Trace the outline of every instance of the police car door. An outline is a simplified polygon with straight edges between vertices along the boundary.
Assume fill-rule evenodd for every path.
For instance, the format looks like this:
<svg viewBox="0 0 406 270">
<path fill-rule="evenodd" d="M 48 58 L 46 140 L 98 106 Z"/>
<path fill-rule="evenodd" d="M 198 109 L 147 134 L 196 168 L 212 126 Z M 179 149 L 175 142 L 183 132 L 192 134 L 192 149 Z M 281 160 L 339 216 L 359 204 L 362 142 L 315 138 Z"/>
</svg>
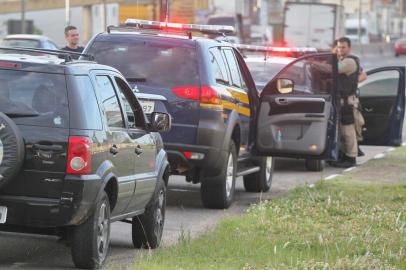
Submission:
<svg viewBox="0 0 406 270">
<path fill-rule="evenodd" d="M 337 60 L 334 54 L 313 54 L 299 58 L 287 66 L 268 83 L 261 93 L 259 107 L 255 114 L 256 128 L 254 147 L 255 151 L 261 155 L 322 159 L 335 159 L 337 154 L 337 105 L 338 100 L 336 88 L 337 68 Z"/>
<path fill-rule="evenodd" d="M 397 67 L 384 67 L 371 70 L 367 72 L 368 76 L 367 80 L 359 85 L 360 101 L 360 108 L 365 120 L 365 124 L 362 130 L 363 140 L 362 144 L 373 145 L 390 145 L 397 146 L 402 143 L 402 133 L 405 105 L 405 66 Z"/>
</svg>

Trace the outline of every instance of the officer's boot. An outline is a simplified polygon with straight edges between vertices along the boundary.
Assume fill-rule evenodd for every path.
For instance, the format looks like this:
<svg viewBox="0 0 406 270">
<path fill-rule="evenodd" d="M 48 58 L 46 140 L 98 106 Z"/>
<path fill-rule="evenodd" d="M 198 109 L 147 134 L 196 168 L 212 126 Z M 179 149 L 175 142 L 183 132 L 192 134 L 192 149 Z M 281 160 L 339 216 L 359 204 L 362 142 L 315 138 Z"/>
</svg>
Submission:
<svg viewBox="0 0 406 270">
<path fill-rule="evenodd" d="M 344 154 L 340 160 L 331 163 L 331 166 L 341 168 L 349 168 L 355 166 L 356 166 L 356 158 L 350 157 Z"/>
</svg>

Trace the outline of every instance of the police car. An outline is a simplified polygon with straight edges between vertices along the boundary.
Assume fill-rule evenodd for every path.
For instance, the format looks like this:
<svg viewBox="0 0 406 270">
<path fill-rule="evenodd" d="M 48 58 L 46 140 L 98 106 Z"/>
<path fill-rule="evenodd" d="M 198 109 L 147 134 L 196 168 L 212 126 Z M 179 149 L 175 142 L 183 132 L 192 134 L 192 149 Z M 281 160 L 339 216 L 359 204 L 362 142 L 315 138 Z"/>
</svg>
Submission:
<svg viewBox="0 0 406 270">
<path fill-rule="evenodd" d="M 129 19 L 124 27 L 110 27 L 107 32 L 96 35 L 87 45 L 85 53 L 93 54 L 98 63 L 112 65 L 122 72 L 144 104 L 144 109 L 147 114 L 153 111 L 167 111 L 173 116 L 172 131 L 162 135 L 173 173 L 186 176 L 187 181 L 201 184 L 201 198 L 204 206 L 211 208 L 228 208 L 234 199 L 235 181 L 238 176 L 243 176 L 245 189 L 250 192 L 266 192 L 271 187 L 274 156 L 324 160 L 338 158 L 338 134 L 337 130 L 339 110 L 336 82 L 337 58 L 332 54 L 317 54 L 305 56 L 293 61 L 268 82 L 260 94 L 257 89 L 242 55 L 231 43 L 205 38 L 203 34 L 222 34 L 232 32 L 234 28 L 227 26 L 210 26 L 147 21 Z M 399 89 L 391 98 L 393 107 L 390 123 L 403 117 L 404 95 L 396 95 L 404 90 L 404 69 L 399 67 L 391 70 L 398 73 Z M 330 67 L 330 72 L 322 73 L 312 68 L 312 63 L 321 63 Z M 394 134 L 395 123 L 387 128 L 393 136 L 387 144 L 398 142 L 398 133 Z"/>
</svg>

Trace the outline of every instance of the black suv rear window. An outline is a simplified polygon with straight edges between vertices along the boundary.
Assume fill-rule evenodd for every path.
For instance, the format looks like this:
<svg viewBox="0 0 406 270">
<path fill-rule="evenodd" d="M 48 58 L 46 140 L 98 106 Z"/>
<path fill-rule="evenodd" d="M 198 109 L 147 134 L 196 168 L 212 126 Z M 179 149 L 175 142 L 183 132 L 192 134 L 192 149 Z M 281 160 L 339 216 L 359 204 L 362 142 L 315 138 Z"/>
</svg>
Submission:
<svg viewBox="0 0 406 270">
<path fill-rule="evenodd" d="M 195 48 L 180 47 L 179 44 L 169 44 L 144 41 L 119 41 L 115 40 L 114 42 L 106 41 L 96 41 L 92 46 L 88 52 L 95 56 L 97 62 L 115 67 L 124 75 L 129 82 L 137 82 L 149 85 L 162 86 L 167 87 L 182 86 L 199 85 L 199 80 Z"/>
<path fill-rule="evenodd" d="M 65 77 L 63 74 L 52 74 L 0 69 L 0 111 L 12 118 L 17 124 L 50 127 L 66 128 L 69 126 L 68 119 L 68 107 Z"/>
</svg>

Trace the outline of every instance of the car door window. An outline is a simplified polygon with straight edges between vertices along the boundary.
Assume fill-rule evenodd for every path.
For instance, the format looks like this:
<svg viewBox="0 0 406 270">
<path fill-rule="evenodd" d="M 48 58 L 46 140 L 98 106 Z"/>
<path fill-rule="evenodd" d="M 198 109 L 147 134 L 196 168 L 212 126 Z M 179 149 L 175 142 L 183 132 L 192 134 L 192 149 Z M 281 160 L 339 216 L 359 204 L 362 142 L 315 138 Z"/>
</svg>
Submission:
<svg viewBox="0 0 406 270">
<path fill-rule="evenodd" d="M 227 72 L 227 69 L 220 51 L 219 48 L 212 48 L 209 50 L 210 56 L 210 62 L 212 69 L 213 74 L 215 79 L 217 83 L 224 84 L 229 84 L 229 80 Z"/>
<path fill-rule="evenodd" d="M 300 94 L 307 94 L 320 95 L 327 94 L 331 93 L 332 87 L 333 86 L 332 75 L 333 70 L 332 66 L 331 57 L 328 55 L 324 56 L 320 56 L 307 58 L 305 61 L 299 61 L 295 62 L 282 71 L 277 77 L 276 79 L 288 79 L 293 81 L 293 91 L 288 93 L 277 93 L 280 94 L 291 94 L 295 95 Z"/>
<path fill-rule="evenodd" d="M 397 96 L 399 80 L 399 72 L 396 70 L 391 70 L 387 71 L 383 71 L 369 75 L 367 80 L 360 84 L 360 96 L 363 97 L 393 97 Z"/>
<path fill-rule="evenodd" d="M 112 83 L 109 77 L 104 75 L 103 76 L 99 75 L 100 76 L 96 76 L 96 80 L 99 94 L 105 113 L 107 121 L 107 125 L 110 127 L 119 128 L 124 128 L 125 126 L 123 116 L 120 107 L 119 101 L 115 91 Z"/>
<path fill-rule="evenodd" d="M 131 97 L 128 95 L 133 95 L 133 99 L 134 101 L 135 97 L 132 91 L 122 79 L 118 77 L 114 77 L 117 84 L 117 87 L 119 90 L 121 100 L 122 100 L 125 113 L 130 128 L 142 127 L 144 124 L 144 120 L 143 122 L 144 117 L 141 106 L 137 103 L 135 102 L 131 102 Z"/>
<path fill-rule="evenodd" d="M 233 51 L 230 49 L 225 49 L 224 52 L 225 57 L 229 68 L 231 77 L 232 85 L 239 88 L 242 88 L 242 84 L 241 80 L 240 73 L 237 62 L 234 55 Z"/>
</svg>

